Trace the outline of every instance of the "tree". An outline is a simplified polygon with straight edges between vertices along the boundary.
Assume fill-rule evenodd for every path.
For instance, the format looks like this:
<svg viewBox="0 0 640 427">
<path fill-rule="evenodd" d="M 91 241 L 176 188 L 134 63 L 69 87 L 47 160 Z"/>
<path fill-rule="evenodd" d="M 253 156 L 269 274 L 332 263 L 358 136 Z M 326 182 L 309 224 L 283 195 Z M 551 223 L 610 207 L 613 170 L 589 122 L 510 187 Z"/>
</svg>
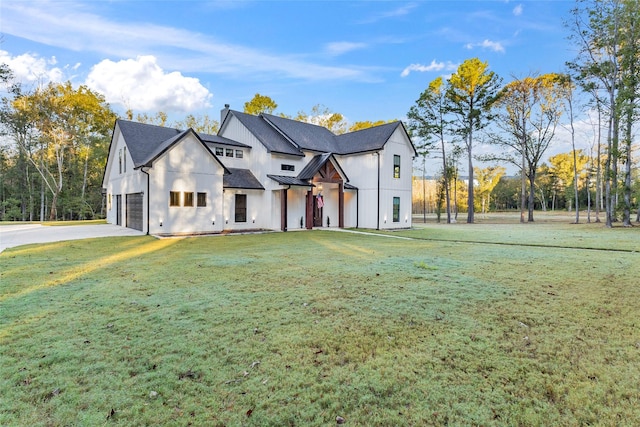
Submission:
<svg viewBox="0 0 640 427">
<path fill-rule="evenodd" d="M 313 124 L 327 128 L 329 130 L 335 134 L 342 134 L 346 132 L 347 124 L 342 114 L 333 112 L 328 108 L 318 104 L 312 108 L 310 115 L 303 111 L 299 111 L 294 120 L 300 121 Z"/>
<path fill-rule="evenodd" d="M 640 6 L 638 0 L 580 0 L 577 7 L 572 11 L 573 19 L 569 25 L 572 30 L 570 38 L 579 48 L 576 60 L 567 63 L 582 86 L 593 85 L 604 93 L 602 105 L 608 106 L 607 151 L 604 167 L 606 218 L 606 226 L 611 227 L 616 218 L 615 214 L 618 183 L 618 162 L 621 158 L 621 153 L 626 166 L 624 191 L 625 199 L 624 223 L 630 225 L 628 220 L 631 189 L 627 183 L 631 176 L 631 156 L 629 130 L 637 110 L 638 75 L 638 64 L 640 60 L 638 39 L 639 35 L 638 23 Z M 619 145 L 621 120 L 624 115 L 626 121 L 625 146 L 622 154 Z"/>
<path fill-rule="evenodd" d="M 574 201 L 578 205 L 578 199 L 574 197 L 578 190 L 573 187 L 578 186 L 579 180 L 583 180 L 586 176 L 585 171 L 589 161 L 589 157 L 583 153 L 583 150 L 576 150 L 571 152 L 558 154 L 549 158 L 549 172 L 553 177 L 556 185 L 565 190 L 565 194 L 569 202 L 570 207 Z M 577 171 L 580 179 L 573 179 Z M 576 166 L 574 167 L 574 161 Z"/>
<path fill-rule="evenodd" d="M 393 120 L 386 121 L 382 120 L 372 121 L 361 121 L 355 122 L 349 127 L 348 132 L 352 132 L 369 128 L 397 121 L 397 119 L 391 119 Z"/>
<path fill-rule="evenodd" d="M 449 123 L 445 119 L 446 111 L 446 93 L 444 80 L 440 76 L 430 83 L 420 96 L 415 105 L 411 107 L 407 115 L 409 122 L 409 126 L 413 133 L 419 137 L 423 142 L 419 150 L 425 158 L 436 142 L 440 142 L 441 156 L 442 156 L 444 197 L 446 203 L 447 223 L 451 223 L 450 189 L 446 150 L 445 145 L 445 130 Z"/>
<path fill-rule="evenodd" d="M 272 114 L 273 111 L 277 108 L 277 104 L 269 97 L 256 93 L 251 101 L 245 102 L 244 107 L 244 113 L 254 115 L 258 115 L 262 113 Z"/>
<path fill-rule="evenodd" d="M 491 142 L 505 149 L 499 154 L 488 156 L 484 160 L 496 160 L 510 162 L 521 170 L 521 222 L 524 222 L 524 204 L 528 206 L 528 222 L 534 222 L 535 181 L 538 168 L 544 154 L 552 142 L 561 115 L 563 103 L 563 87 L 564 81 L 560 74 L 550 73 L 535 77 L 530 76 L 512 81 L 503 88 L 499 95 L 497 104 L 501 109 L 496 122 L 506 135 L 493 135 Z M 525 177 L 529 180 L 528 197 L 526 187 Z"/>
<path fill-rule="evenodd" d="M 219 121 L 212 119 L 207 115 L 200 116 L 196 116 L 189 114 L 183 119 L 185 120 L 175 122 L 173 126 L 179 129 L 187 129 L 191 128 L 198 133 L 211 134 L 217 134 L 219 127 Z"/>
<path fill-rule="evenodd" d="M 58 219 L 58 201 L 65 188 L 69 190 L 69 207 L 76 206 L 76 213 L 83 217 L 86 212 L 92 214 L 93 206 L 87 202 L 86 193 L 91 183 L 97 186 L 92 189 L 100 195 L 100 183 L 94 183 L 101 176 L 100 172 L 91 174 L 90 171 L 101 170 L 95 164 L 103 165 L 105 149 L 109 141 L 109 135 L 116 117 L 102 96 L 84 86 L 74 89 L 69 82 L 63 84 L 52 83 L 29 94 L 22 94 L 13 100 L 7 113 L 14 123 L 25 123 L 21 129 L 14 127 L 13 137 L 20 150 L 24 150 L 29 161 L 38 172 L 43 187 L 49 190 L 51 197 L 50 220 Z M 41 191 L 41 211 L 40 218 L 44 219 L 44 191 Z M 93 182 L 88 181 L 93 174 Z"/>
<path fill-rule="evenodd" d="M 484 215 L 489 209 L 491 193 L 494 189 L 502 177 L 505 173 L 506 169 L 500 166 L 493 166 L 481 169 L 475 167 L 474 174 L 476 177 L 478 184 L 475 190 L 481 201 L 481 211 Z"/>
<path fill-rule="evenodd" d="M 469 176 L 468 187 L 468 208 L 467 223 L 474 223 L 474 201 L 473 152 L 474 132 L 483 129 L 488 123 L 492 117 L 490 111 L 496 99 L 501 80 L 494 72 L 488 70 L 488 63 L 480 61 L 477 57 L 464 61 L 450 78 L 446 94 L 448 111 L 456 117 L 455 126 L 455 132 L 462 137 L 466 148 L 468 159 L 468 172 Z"/>
</svg>

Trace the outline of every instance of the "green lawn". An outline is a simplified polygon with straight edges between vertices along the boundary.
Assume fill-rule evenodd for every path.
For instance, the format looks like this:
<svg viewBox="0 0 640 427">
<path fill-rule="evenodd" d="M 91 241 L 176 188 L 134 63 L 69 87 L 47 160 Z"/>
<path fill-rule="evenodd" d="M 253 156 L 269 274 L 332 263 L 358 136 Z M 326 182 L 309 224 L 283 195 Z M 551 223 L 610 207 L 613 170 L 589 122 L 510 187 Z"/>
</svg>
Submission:
<svg viewBox="0 0 640 427">
<path fill-rule="evenodd" d="M 168 239 L 145 236 L 99 239 L 13 248 L 0 255 L 0 426 L 113 425 L 301 425 L 333 425 L 342 416 L 346 425 L 378 426 L 419 425 L 640 425 L 640 228 L 607 230 L 599 225 L 539 224 L 420 225 L 414 230 L 392 233 L 416 239 L 408 240 L 358 234 L 321 231 Z"/>
</svg>

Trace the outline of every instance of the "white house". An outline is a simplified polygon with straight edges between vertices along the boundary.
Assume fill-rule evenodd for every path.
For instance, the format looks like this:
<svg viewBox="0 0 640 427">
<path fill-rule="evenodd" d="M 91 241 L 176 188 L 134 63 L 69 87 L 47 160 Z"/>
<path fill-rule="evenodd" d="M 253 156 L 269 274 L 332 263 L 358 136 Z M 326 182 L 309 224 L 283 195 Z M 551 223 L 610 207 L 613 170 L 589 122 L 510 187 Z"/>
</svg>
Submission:
<svg viewBox="0 0 640 427">
<path fill-rule="evenodd" d="M 338 227 L 384 229 L 411 227 L 412 164 L 416 151 L 402 123 L 396 122 L 337 136 L 323 127 L 266 114 L 255 116 L 232 110 L 225 106 L 218 135 L 199 134 L 190 129 L 185 131 L 122 120 L 116 120 L 102 184 L 107 198 L 107 222 L 140 230 L 152 234 L 190 234 L 263 229 L 282 230 L 319 227 Z"/>
</svg>

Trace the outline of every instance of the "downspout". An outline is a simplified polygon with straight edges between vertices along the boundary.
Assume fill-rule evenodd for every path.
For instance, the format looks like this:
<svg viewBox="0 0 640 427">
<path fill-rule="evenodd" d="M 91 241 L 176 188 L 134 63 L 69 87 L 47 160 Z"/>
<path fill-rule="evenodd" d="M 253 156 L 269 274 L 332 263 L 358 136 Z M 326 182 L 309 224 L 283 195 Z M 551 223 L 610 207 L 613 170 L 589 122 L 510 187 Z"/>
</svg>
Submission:
<svg viewBox="0 0 640 427">
<path fill-rule="evenodd" d="M 150 208 L 149 210 L 150 204 L 150 176 L 147 169 L 146 171 L 144 166 L 143 168 L 142 166 L 141 170 L 146 176 L 147 174 L 147 210 L 146 208 L 147 214 L 147 230 L 146 234 L 149 235 L 150 223 Z"/>
<path fill-rule="evenodd" d="M 377 177 L 377 226 L 376 230 L 380 230 L 380 176 L 380 153 L 378 150 L 377 155 L 378 166 Z"/>
<path fill-rule="evenodd" d="M 356 228 L 359 228 L 359 190 L 360 189 L 356 188 Z"/>
</svg>

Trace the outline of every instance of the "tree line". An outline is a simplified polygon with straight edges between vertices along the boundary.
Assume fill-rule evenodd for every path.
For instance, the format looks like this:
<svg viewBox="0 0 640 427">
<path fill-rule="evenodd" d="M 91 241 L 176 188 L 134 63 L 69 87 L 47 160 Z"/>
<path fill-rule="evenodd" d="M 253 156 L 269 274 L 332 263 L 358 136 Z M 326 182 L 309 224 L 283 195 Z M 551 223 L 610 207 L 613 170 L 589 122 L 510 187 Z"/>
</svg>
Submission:
<svg viewBox="0 0 640 427">
<path fill-rule="evenodd" d="M 476 58 L 465 60 L 447 81 L 440 77 L 430 82 L 407 114 L 410 130 L 419 143 L 419 152 L 422 157 L 437 155 L 442 161 L 440 173 L 446 209 L 447 222 L 451 222 L 451 186 L 455 171 L 452 164 L 462 151 L 467 156 L 467 222 L 474 223 L 475 197 L 474 185 L 479 185 L 474 176 L 473 159 L 511 164 L 521 176 L 519 203 L 521 222 L 533 221 L 537 193 L 546 201 L 537 181 L 545 154 L 556 140 L 559 127 L 565 126 L 571 139 L 572 155 L 569 176 L 563 175 L 564 182 L 572 181 L 575 216 L 575 222 L 579 222 L 581 165 L 580 150 L 576 148 L 576 122 L 581 110 L 588 108 L 597 112 L 598 122 L 595 127 L 594 143 L 588 154 L 588 186 L 595 179 L 596 201 L 602 200 L 608 228 L 621 217 L 624 226 L 630 226 L 633 203 L 638 204 L 638 194 L 634 190 L 634 130 L 638 117 L 640 42 L 640 6 L 638 0 L 578 0 L 569 20 L 565 24 L 570 33 L 569 38 L 579 52 L 563 72 L 517 77 L 503 86 L 502 79 L 489 69 L 488 63 Z M 477 138 L 496 147 L 497 154 L 474 156 L 474 145 Z M 600 203 L 596 203 L 596 221 L 599 221 Z M 640 220 L 640 206 L 636 217 Z"/>
<path fill-rule="evenodd" d="M 474 222 L 474 211 L 490 209 L 491 192 L 486 183 L 500 186 L 499 167 L 480 169 L 474 167 L 474 160 L 511 164 L 519 173 L 518 206 L 522 222 L 534 220 L 534 207 L 555 208 L 559 195 L 575 209 L 575 222 L 579 221 L 580 207 L 593 205 L 598 223 L 603 210 L 607 227 L 620 219 L 624 225 L 631 225 L 632 208 L 637 207 L 640 220 L 638 172 L 634 165 L 634 134 L 638 118 L 640 42 L 640 8 L 638 0 L 578 0 L 566 25 L 578 53 L 563 72 L 515 77 L 507 84 L 478 58 L 466 59 L 448 79 L 438 77 L 430 83 L 407 113 L 409 129 L 424 165 L 427 157 L 437 156 L 441 161 L 438 199 L 449 223 L 464 204 L 468 222 Z M 85 86 L 73 87 L 71 83 L 52 83 L 29 92 L 13 81 L 11 69 L 5 64 L 0 64 L 0 82 L 5 89 L 0 106 L 0 220 L 38 220 L 99 218 L 103 215 L 104 203 L 101 186 L 114 121 L 118 117 L 102 96 Z M 387 123 L 381 120 L 356 122 L 349 126 L 343 115 L 317 104 L 309 112 L 280 116 L 324 126 L 337 134 Z M 169 123 L 165 112 L 135 114 L 130 110 L 124 114 L 128 120 L 215 134 L 220 124 L 208 116 L 188 115 L 182 120 Z M 577 147 L 576 120 L 587 108 L 596 116 L 592 141 L 587 150 Z M 543 160 L 562 126 L 571 137 L 572 150 L 569 154 L 544 164 Z M 257 94 L 243 106 L 248 114 L 275 113 L 277 103 L 267 96 Z M 495 145 L 497 154 L 477 156 L 474 150 L 479 141 Z M 464 155 L 467 176 L 462 190 L 459 185 L 460 163 Z M 466 203 L 459 203 L 458 194 L 466 195 Z"/>
</svg>

